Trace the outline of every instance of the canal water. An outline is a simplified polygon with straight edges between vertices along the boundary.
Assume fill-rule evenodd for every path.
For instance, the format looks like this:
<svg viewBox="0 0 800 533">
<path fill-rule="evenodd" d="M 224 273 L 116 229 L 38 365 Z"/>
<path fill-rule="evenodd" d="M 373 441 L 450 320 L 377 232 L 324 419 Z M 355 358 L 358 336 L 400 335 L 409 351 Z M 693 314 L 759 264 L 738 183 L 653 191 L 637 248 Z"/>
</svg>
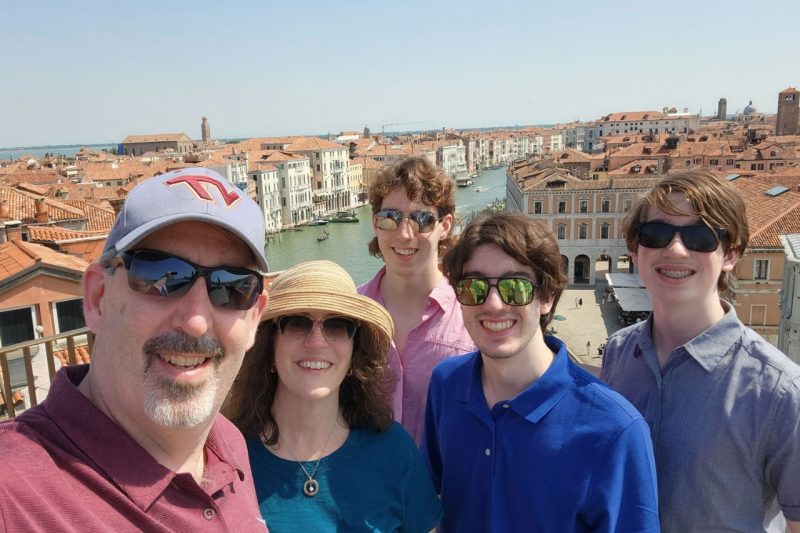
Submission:
<svg viewBox="0 0 800 533">
<path fill-rule="evenodd" d="M 330 223 L 324 226 L 306 226 L 297 230 L 284 231 L 271 237 L 266 248 L 271 271 L 283 270 L 305 260 L 318 259 L 326 259 L 336 262 L 350 273 L 357 285 L 372 278 L 383 263 L 381 259 L 370 256 L 368 252 L 368 243 L 373 237 L 371 222 L 371 209 L 368 204 L 355 210 L 360 221 L 356 223 Z M 456 188 L 457 220 L 479 211 L 497 199 L 505 200 L 506 167 L 494 170 L 486 170 L 474 180 L 473 186 Z M 326 229 L 330 235 L 328 239 L 321 241 L 316 240 Z M 476 187 L 483 188 L 476 192 Z"/>
</svg>

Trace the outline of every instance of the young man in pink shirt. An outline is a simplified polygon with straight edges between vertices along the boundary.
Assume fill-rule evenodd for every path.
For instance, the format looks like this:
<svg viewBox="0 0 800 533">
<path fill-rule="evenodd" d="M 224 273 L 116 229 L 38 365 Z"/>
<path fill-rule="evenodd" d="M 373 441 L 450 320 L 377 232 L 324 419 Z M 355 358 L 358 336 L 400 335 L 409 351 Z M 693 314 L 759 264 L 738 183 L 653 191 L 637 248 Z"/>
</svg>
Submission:
<svg viewBox="0 0 800 533">
<path fill-rule="evenodd" d="M 417 445 L 421 444 L 428 385 L 433 367 L 445 357 L 472 351 L 475 346 L 464 326 L 460 309 L 453 290 L 439 268 L 439 258 L 453 242 L 452 234 L 455 206 L 453 181 L 425 158 L 416 157 L 403 160 L 385 169 L 373 179 L 368 196 L 372 207 L 375 237 L 369 245 L 370 254 L 384 259 L 385 265 L 372 280 L 359 287 L 359 292 L 376 300 L 388 310 L 394 320 L 395 332 L 389 356 L 391 368 L 396 378 L 393 394 L 394 416 L 413 437 Z"/>
</svg>

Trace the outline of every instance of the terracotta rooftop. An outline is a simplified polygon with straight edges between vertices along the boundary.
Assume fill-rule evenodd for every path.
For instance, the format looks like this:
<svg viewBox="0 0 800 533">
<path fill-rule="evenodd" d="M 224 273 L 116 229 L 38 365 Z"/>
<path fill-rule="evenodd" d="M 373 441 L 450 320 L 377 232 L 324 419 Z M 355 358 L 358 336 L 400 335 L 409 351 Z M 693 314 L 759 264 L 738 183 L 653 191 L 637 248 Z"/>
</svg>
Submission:
<svg viewBox="0 0 800 533">
<path fill-rule="evenodd" d="M 647 120 L 660 120 L 668 117 L 659 111 L 635 111 L 633 112 L 620 112 L 607 115 L 597 121 L 602 123 L 613 122 L 631 122 L 635 121 L 637 122 Z"/>
<path fill-rule="evenodd" d="M 79 258 L 55 251 L 45 246 L 28 242 L 24 242 L 15 240 L 0 244 L 0 282 L 5 280 L 37 265 L 47 265 L 71 271 L 82 275 L 88 266 L 87 262 Z"/>
<path fill-rule="evenodd" d="M 796 180 L 791 180 L 783 185 L 788 190 L 776 195 L 768 195 L 767 192 L 780 185 L 773 176 L 761 174 L 748 178 L 744 177 L 736 179 L 731 182 L 740 192 L 745 200 L 748 223 L 751 234 L 749 248 L 782 248 L 778 235 L 796 233 L 800 232 L 800 192 L 798 188 L 800 181 Z"/>
<path fill-rule="evenodd" d="M 86 364 L 90 363 L 90 354 L 88 349 L 88 345 L 80 345 L 75 347 L 75 356 L 78 364 Z M 53 354 L 61 363 L 64 367 L 69 364 L 68 357 L 68 350 L 64 349 L 64 350 L 55 351 Z"/>
<path fill-rule="evenodd" d="M 122 144 L 144 143 L 155 142 L 191 141 L 193 140 L 184 133 L 165 133 L 161 134 L 133 135 L 128 136 L 123 139 Z"/>
<path fill-rule="evenodd" d="M 91 232 L 103 232 L 107 233 L 111 228 L 115 219 L 115 213 L 112 209 L 101 207 L 94 203 L 83 200 L 65 200 L 64 203 L 81 210 L 85 213 L 87 220 L 87 224 L 86 231 Z"/>
<path fill-rule="evenodd" d="M 9 218 L 13 220 L 19 220 L 25 223 L 36 223 L 35 214 L 36 210 L 35 205 L 35 201 L 42 196 L 4 185 L 0 185 L 0 201 L 6 201 L 9 212 Z M 48 222 L 54 222 L 80 220 L 87 218 L 85 213 L 81 210 L 54 199 L 48 198 L 44 198 L 45 208 L 48 215 Z"/>
<path fill-rule="evenodd" d="M 88 238 L 95 238 L 99 237 L 103 238 L 107 235 L 109 230 L 99 231 L 83 231 L 64 228 L 57 226 L 28 226 L 28 239 L 33 242 L 44 242 L 56 244 L 65 241 Z"/>
</svg>

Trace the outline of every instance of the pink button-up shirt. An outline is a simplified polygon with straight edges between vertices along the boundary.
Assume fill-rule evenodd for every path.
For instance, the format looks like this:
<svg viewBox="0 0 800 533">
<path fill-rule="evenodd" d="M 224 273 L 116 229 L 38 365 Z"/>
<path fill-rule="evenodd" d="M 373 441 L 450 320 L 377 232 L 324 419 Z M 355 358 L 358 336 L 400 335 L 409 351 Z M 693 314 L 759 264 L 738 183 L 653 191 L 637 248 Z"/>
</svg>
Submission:
<svg viewBox="0 0 800 533">
<path fill-rule="evenodd" d="M 389 365 L 397 378 L 394 389 L 392 403 L 395 418 L 411 435 L 419 447 L 422 441 L 425 408 L 430 377 L 434 366 L 446 357 L 475 351 L 476 347 L 464 326 L 460 305 L 455 298 L 455 293 L 444 276 L 429 295 L 424 308 L 421 322 L 410 331 L 402 352 L 398 352 L 396 345 L 392 342 L 389 354 Z M 380 294 L 380 284 L 385 272 L 384 266 L 374 278 L 358 288 L 358 292 L 373 299 L 385 307 L 384 301 Z"/>
</svg>

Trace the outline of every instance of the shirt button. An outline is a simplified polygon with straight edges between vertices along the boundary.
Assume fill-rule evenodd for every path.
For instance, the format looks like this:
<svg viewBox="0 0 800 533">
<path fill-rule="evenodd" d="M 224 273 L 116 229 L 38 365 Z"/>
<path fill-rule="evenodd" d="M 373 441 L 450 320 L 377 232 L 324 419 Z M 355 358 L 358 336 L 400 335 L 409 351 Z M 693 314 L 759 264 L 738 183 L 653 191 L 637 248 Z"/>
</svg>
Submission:
<svg viewBox="0 0 800 533">
<path fill-rule="evenodd" d="M 207 508 L 203 510 L 204 517 L 205 519 L 210 520 L 214 519 L 216 515 L 216 511 L 212 508 Z"/>
<path fill-rule="evenodd" d="M 485 448 L 485 454 L 486 456 L 490 456 L 491 455 L 491 451 L 488 447 L 486 450 Z"/>
</svg>

